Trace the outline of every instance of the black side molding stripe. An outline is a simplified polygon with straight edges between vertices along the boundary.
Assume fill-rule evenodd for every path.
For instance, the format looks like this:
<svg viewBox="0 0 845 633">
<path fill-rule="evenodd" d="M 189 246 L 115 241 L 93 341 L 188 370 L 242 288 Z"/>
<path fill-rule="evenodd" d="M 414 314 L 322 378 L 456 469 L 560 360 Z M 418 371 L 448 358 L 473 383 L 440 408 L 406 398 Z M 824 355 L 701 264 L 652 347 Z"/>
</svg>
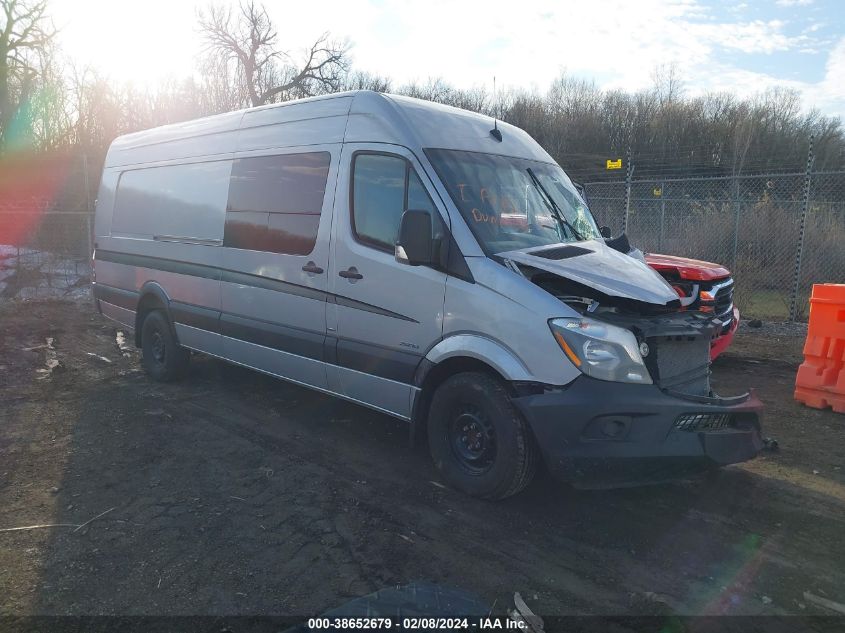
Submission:
<svg viewBox="0 0 845 633">
<path fill-rule="evenodd" d="M 363 302 L 339 295 L 331 295 L 329 300 L 336 303 L 338 305 L 355 309 L 365 311 L 384 316 L 386 316 L 415 323 L 419 323 L 418 321 L 410 317 Z"/>
<path fill-rule="evenodd" d="M 134 311 L 137 309 L 139 293 L 135 291 L 126 290 L 98 283 L 93 284 L 93 292 L 95 299 L 101 300 L 119 307 Z"/>
<path fill-rule="evenodd" d="M 220 319 L 220 334 L 228 337 L 320 361 L 324 360 L 324 348 L 325 335 L 273 324 L 249 318 L 232 315 L 224 313 Z"/>
<path fill-rule="evenodd" d="M 221 276 L 221 269 L 217 267 L 150 256 L 115 252 L 111 251 L 97 250 L 95 254 L 97 260 L 138 267 L 155 269 L 166 272 L 170 272 L 220 281 Z"/>
<path fill-rule="evenodd" d="M 317 360 L 323 360 L 323 346 L 325 335 L 283 326 L 255 319 L 217 311 L 186 303 L 171 301 L 170 310 L 174 322 L 246 342 L 254 343 L 269 348 Z"/>
<path fill-rule="evenodd" d="M 251 274 L 226 270 L 223 269 L 221 279 L 224 282 L 233 283 L 246 286 L 265 289 L 308 298 L 321 301 L 325 301 L 329 295 L 327 292 L 288 282 Z"/>
<path fill-rule="evenodd" d="M 219 328 L 220 312 L 215 310 L 181 302 L 175 301 L 170 301 L 170 312 L 174 323 L 177 323 L 216 333 L 219 333 Z"/>
<path fill-rule="evenodd" d="M 337 356 L 337 350 L 338 338 L 332 335 L 327 335 L 324 344 L 324 361 L 329 364 L 334 365 L 338 365 Z"/>
<path fill-rule="evenodd" d="M 422 356 L 393 350 L 388 350 L 363 343 L 342 339 L 338 339 L 336 349 L 337 361 L 335 365 L 406 384 L 412 384 L 415 372 L 422 359 Z"/>
<path fill-rule="evenodd" d="M 277 279 L 200 264 L 184 262 L 151 256 L 120 253 L 104 250 L 96 250 L 96 260 L 193 276 L 285 293 L 321 301 L 330 301 L 342 306 L 415 323 L 419 323 L 415 319 L 380 307 L 343 296 Z"/>
<path fill-rule="evenodd" d="M 170 301 L 170 313 L 175 323 L 188 326 L 303 357 L 354 370 L 406 384 L 413 384 L 417 368 L 424 359 L 418 354 L 394 350 L 384 347 L 301 329 L 288 327 L 249 317 L 226 313 L 186 303 Z M 97 283 L 94 287 L 94 297 L 135 312 L 140 293 Z"/>
</svg>

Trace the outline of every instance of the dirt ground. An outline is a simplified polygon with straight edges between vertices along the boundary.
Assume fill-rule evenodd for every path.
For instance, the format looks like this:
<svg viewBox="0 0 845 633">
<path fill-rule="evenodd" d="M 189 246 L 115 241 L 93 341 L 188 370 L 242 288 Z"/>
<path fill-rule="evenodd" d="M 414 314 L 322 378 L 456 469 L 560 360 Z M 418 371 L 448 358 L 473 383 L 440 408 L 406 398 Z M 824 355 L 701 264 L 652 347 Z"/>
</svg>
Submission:
<svg viewBox="0 0 845 633">
<path fill-rule="evenodd" d="M 733 348 L 714 365 L 715 385 L 723 394 L 754 386 L 767 406 L 765 433 L 779 441 L 780 449 L 706 480 L 613 491 L 576 491 L 542 476 L 521 495 L 499 503 L 477 501 L 442 487 L 424 449 L 409 450 L 404 423 L 213 359 L 195 358 L 189 379 L 175 385 L 155 385 L 140 371 L 137 352 L 120 350 L 114 325 L 96 314 L 88 301 L 0 303 L 0 528 L 60 523 L 59 527 L 0 532 L 0 614 L 315 614 L 363 594 L 408 581 L 428 581 L 471 591 L 489 603 L 504 604 L 518 590 L 534 611 L 544 614 L 831 614 L 814 597 L 845 603 L 845 416 L 801 407 L 790 396 L 803 339 L 801 329 L 766 325 L 757 331 L 744 326 Z"/>
</svg>

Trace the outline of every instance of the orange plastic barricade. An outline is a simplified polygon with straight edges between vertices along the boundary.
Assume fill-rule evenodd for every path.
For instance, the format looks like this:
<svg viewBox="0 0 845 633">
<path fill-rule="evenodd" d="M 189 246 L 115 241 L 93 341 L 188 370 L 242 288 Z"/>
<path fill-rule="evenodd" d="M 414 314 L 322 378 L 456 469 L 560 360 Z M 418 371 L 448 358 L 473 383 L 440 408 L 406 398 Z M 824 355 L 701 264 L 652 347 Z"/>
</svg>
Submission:
<svg viewBox="0 0 845 633">
<path fill-rule="evenodd" d="M 845 284 L 815 284 L 810 299 L 810 314 L 808 332 L 804 348 L 804 361 L 798 369 L 794 396 L 796 400 L 814 408 L 830 407 L 836 412 L 845 413 Z"/>
</svg>

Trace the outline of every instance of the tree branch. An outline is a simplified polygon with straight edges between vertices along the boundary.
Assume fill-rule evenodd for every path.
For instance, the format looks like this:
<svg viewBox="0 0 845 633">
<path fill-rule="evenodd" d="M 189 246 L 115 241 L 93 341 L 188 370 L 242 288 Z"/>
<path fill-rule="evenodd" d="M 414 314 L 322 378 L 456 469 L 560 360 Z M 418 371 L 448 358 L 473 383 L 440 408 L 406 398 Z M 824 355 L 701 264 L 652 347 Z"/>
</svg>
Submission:
<svg viewBox="0 0 845 633">
<path fill-rule="evenodd" d="M 306 52 L 302 66 L 297 66 L 289 52 L 277 48 L 278 35 L 265 8 L 251 0 L 247 0 L 238 7 L 237 19 L 233 19 L 231 11 L 214 6 L 199 14 L 200 29 L 208 50 L 224 59 L 234 61 L 237 65 L 238 74 L 253 106 L 267 103 L 280 95 L 292 93 L 311 94 L 315 92 L 336 90 L 341 84 L 349 69 L 347 45 L 330 42 L 328 33 L 322 34 Z"/>
</svg>

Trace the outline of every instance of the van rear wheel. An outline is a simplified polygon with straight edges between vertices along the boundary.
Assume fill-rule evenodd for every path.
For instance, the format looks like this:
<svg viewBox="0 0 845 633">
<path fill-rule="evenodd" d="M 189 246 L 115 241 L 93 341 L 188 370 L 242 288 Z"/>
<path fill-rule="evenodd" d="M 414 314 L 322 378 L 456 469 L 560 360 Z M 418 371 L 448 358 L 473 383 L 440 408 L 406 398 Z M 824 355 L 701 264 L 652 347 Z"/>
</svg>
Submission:
<svg viewBox="0 0 845 633">
<path fill-rule="evenodd" d="M 187 371 L 190 357 L 189 352 L 178 344 L 172 326 L 163 310 L 153 310 L 146 315 L 142 324 L 141 336 L 142 358 L 142 365 L 146 372 L 155 380 L 161 382 L 169 382 L 181 378 Z"/>
<path fill-rule="evenodd" d="M 537 448 L 524 420 L 514 406 L 503 384 L 492 377 L 482 373 L 466 372 L 450 377 L 437 388 L 431 403 L 427 428 L 430 449 L 435 465 L 450 485 L 472 496 L 493 499 L 502 499 L 517 493 L 528 485 L 537 470 Z"/>
</svg>

